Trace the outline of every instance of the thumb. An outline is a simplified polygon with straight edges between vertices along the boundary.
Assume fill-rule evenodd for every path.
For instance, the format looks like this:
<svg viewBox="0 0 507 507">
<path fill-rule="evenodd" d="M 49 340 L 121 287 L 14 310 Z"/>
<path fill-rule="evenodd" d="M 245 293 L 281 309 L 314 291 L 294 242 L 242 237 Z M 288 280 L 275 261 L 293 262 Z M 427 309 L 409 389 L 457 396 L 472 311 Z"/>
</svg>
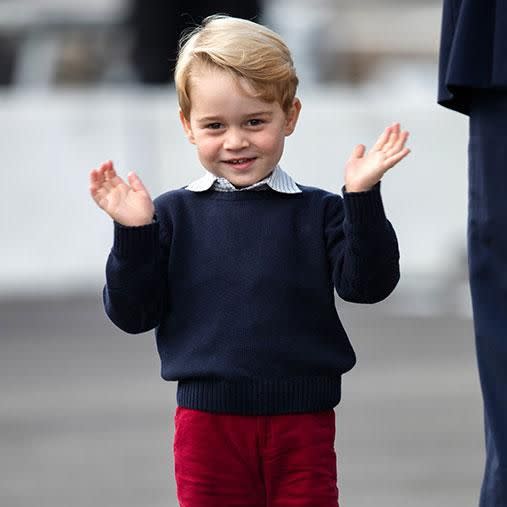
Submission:
<svg viewBox="0 0 507 507">
<path fill-rule="evenodd" d="M 361 144 L 355 146 L 349 159 L 362 158 L 365 152 L 365 146 Z"/>
<path fill-rule="evenodd" d="M 128 180 L 131 187 L 136 191 L 143 191 L 147 193 L 149 192 L 147 190 L 140 179 L 134 171 L 132 171 L 128 173 Z"/>
</svg>

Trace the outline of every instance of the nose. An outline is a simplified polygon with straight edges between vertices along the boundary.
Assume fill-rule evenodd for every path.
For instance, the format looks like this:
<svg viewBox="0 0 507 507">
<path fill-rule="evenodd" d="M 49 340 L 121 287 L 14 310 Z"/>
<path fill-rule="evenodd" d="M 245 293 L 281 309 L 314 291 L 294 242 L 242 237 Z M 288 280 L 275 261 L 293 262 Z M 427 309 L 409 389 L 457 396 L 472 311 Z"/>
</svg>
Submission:
<svg viewBox="0 0 507 507">
<path fill-rule="evenodd" d="M 240 129 L 236 128 L 230 128 L 226 133 L 223 146 L 224 146 L 224 149 L 231 150 L 237 150 L 242 149 L 248 146 L 249 142 L 246 133 Z"/>
</svg>

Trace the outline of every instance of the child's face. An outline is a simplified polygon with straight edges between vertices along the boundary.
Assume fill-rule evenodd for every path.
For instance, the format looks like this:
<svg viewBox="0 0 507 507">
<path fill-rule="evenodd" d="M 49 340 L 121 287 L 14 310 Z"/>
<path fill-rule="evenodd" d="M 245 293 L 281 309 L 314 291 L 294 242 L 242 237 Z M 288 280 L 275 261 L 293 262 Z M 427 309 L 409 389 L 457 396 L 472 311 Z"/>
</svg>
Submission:
<svg viewBox="0 0 507 507">
<path fill-rule="evenodd" d="M 294 99 L 293 105 L 289 113 L 285 114 L 278 102 L 269 103 L 254 97 L 248 93 L 249 88 L 246 82 L 241 87 L 226 71 L 216 70 L 204 70 L 192 79 L 190 95 L 191 105 L 190 118 L 186 119 L 180 112 L 181 120 L 189 141 L 196 145 L 199 158 L 203 166 L 216 176 L 224 177 L 237 187 L 248 186 L 266 177 L 278 163 L 282 155 L 285 137 L 294 131 L 301 105 L 298 99 Z"/>
</svg>

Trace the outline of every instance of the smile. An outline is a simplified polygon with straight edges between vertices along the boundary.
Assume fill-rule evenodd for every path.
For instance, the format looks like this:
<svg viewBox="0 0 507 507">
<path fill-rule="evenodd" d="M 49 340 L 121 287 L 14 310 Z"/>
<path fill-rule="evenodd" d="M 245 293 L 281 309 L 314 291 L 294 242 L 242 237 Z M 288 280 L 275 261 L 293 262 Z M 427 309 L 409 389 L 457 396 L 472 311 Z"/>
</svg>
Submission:
<svg viewBox="0 0 507 507">
<path fill-rule="evenodd" d="M 255 159 L 253 158 L 241 158 L 239 159 L 234 159 L 228 160 L 225 162 L 231 164 L 235 165 L 238 165 L 247 163 Z"/>
<path fill-rule="evenodd" d="M 239 171 L 243 171 L 248 169 L 252 166 L 256 159 L 257 158 L 254 157 L 250 158 L 241 158 L 225 160 L 224 162 L 228 165 L 234 169 Z"/>
</svg>

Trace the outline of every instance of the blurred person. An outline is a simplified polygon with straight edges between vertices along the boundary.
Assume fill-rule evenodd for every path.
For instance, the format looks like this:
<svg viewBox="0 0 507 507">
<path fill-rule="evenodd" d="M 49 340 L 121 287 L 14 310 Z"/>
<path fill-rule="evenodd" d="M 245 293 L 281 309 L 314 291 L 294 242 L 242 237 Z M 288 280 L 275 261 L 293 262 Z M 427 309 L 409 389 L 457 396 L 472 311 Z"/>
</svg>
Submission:
<svg viewBox="0 0 507 507">
<path fill-rule="evenodd" d="M 232 0 L 177 0 L 173 1 L 159 0 L 132 0 L 131 5 L 129 19 L 133 37 L 133 43 L 131 58 L 136 73 L 141 82 L 148 84 L 163 84 L 172 81 L 171 64 L 176 62 L 179 40 L 183 31 L 198 24 L 207 16 L 219 12 L 232 16 L 257 21 L 261 14 L 261 0 L 246 0 L 239 2 Z"/>
<path fill-rule="evenodd" d="M 445 0 L 443 7 L 439 69 L 438 104 L 469 116 L 468 176 L 469 181 L 468 232 L 468 258 L 478 366 L 483 398 L 486 448 L 486 464 L 479 502 L 481 507 L 507 507 L 507 401 L 505 395 L 507 391 L 507 280 L 505 275 L 507 271 L 507 208 L 505 197 L 507 190 L 507 148 L 507 14 L 506 1 L 482 0 Z"/>
<path fill-rule="evenodd" d="M 365 144 L 356 145 L 345 165 L 343 195 L 297 183 L 279 166 L 286 136 L 293 134 L 302 104 L 296 96 L 298 80 L 289 49 L 277 34 L 259 24 L 230 17 L 212 16 L 184 39 L 175 72 L 181 124 L 205 171 L 203 176 L 184 187 L 163 193 L 153 201 L 136 172 L 129 172 L 127 183 L 118 175 L 111 160 L 90 172 L 90 196 L 114 220 L 114 242 L 107 261 L 103 296 L 106 313 L 115 325 L 129 334 L 155 330 L 163 380 L 178 381 L 174 442 L 175 479 L 181 507 L 285 505 L 337 507 L 338 498 L 334 408 L 341 399 L 341 376 L 355 366 L 356 356 L 335 307 L 334 289 L 345 300 L 368 305 L 383 300 L 393 291 L 399 280 L 399 254 L 396 234 L 385 214 L 380 189 L 382 176 L 411 152 L 405 145 L 409 134 L 397 123 L 387 127 L 367 153 Z"/>
<path fill-rule="evenodd" d="M 16 57 L 16 49 L 15 42 L 7 37 L 0 35 L 0 86 L 8 86 L 12 84 L 15 69 Z"/>
</svg>

